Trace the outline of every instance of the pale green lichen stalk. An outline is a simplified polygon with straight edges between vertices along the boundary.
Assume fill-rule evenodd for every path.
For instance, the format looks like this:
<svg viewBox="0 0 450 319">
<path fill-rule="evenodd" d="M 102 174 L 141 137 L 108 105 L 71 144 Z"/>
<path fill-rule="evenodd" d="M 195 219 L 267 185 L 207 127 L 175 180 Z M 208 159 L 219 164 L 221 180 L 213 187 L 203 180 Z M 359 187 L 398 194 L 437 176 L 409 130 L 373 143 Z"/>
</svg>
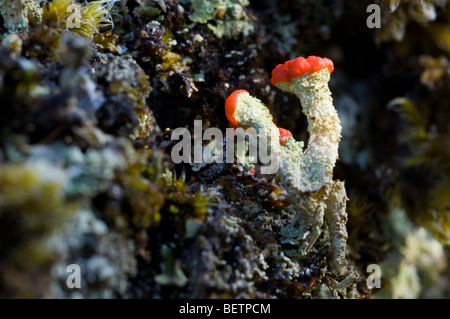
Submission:
<svg viewBox="0 0 450 319">
<path fill-rule="evenodd" d="M 278 174 L 281 183 L 286 190 L 293 203 L 294 210 L 292 219 L 281 230 L 281 243 L 290 245 L 293 249 L 285 250 L 285 258 L 300 261 L 313 247 L 322 232 L 322 228 L 325 219 L 328 226 L 329 240 L 331 247 L 331 257 L 329 261 L 330 270 L 335 273 L 342 274 L 346 272 L 346 263 L 345 258 L 347 234 L 346 227 L 347 218 L 346 209 L 347 198 L 343 182 L 332 180 L 334 167 L 338 156 L 338 146 L 341 139 L 341 125 L 336 111 L 333 105 L 328 83 L 330 76 L 330 69 L 325 67 L 314 72 L 310 71 L 297 77 L 287 77 L 283 74 L 276 74 L 277 80 L 274 84 L 283 91 L 295 94 L 300 100 L 303 112 L 307 116 L 309 137 L 308 146 L 304 150 L 304 142 L 296 141 L 291 135 L 281 142 L 279 130 L 273 122 L 269 110 L 257 99 L 252 97 L 245 91 L 232 93 L 227 101 L 226 109 L 230 122 L 237 122 L 239 127 L 254 127 L 259 133 L 263 131 L 270 136 L 272 141 L 276 139 L 277 143 L 271 145 L 271 154 L 279 155 L 280 164 Z M 345 279 L 351 283 L 356 276 L 352 274 Z"/>
<path fill-rule="evenodd" d="M 234 114 L 235 118 L 242 127 L 247 128 L 252 128 L 256 130 L 260 144 L 263 139 L 267 144 L 267 148 L 272 160 L 277 161 L 280 156 L 279 131 L 273 120 L 268 108 L 258 99 L 251 96 L 248 92 L 244 92 L 238 95 L 237 102 L 241 107 L 237 108 Z M 250 143 L 257 143 L 257 139 L 250 139 Z M 268 173 L 275 173 L 278 167 L 272 166 L 274 168 L 273 172 Z M 278 166 L 278 163 L 269 163 Z M 252 137 L 249 133 L 248 135 L 250 138 Z"/>
<path fill-rule="evenodd" d="M 341 125 L 336 111 L 333 105 L 330 91 L 327 84 L 330 78 L 330 72 L 326 68 L 316 72 L 308 73 L 297 78 L 293 78 L 290 82 L 280 82 L 275 85 L 282 90 L 295 94 L 300 100 L 303 112 L 307 118 L 308 122 L 308 131 L 310 135 L 307 148 L 304 153 L 299 151 L 300 145 L 291 138 L 281 149 L 282 161 L 285 167 L 280 172 L 284 178 L 288 179 L 290 184 L 301 192 L 308 192 L 315 191 L 331 182 L 334 166 L 338 157 L 338 147 L 341 136 Z"/>
<path fill-rule="evenodd" d="M 336 111 L 333 105 L 328 83 L 330 76 L 329 70 L 325 68 L 316 72 L 307 73 L 288 82 L 280 82 L 275 85 L 285 92 L 293 93 L 300 99 L 302 110 L 308 121 L 308 131 L 310 135 L 307 149 L 302 151 L 303 143 L 295 141 L 291 136 L 281 149 L 281 166 L 280 173 L 281 179 L 294 203 L 297 213 L 292 222 L 282 229 L 283 242 L 298 246 L 299 250 L 295 254 L 301 256 L 305 255 L 313 246 L 316 240 L 320 236 L 324 218 L 328 221 L 334 257 L 330 262 L 331 268 L 337 271 L 341 268 L 345 255 L 346 241 L 347 235 L 345 226 L 346 220 L 345 212 L 347 199 L 343 183 L 332 180 L 334 166 L 338 157 L 338 147 L 341 136 L 341 125 Z"/>
</svg>

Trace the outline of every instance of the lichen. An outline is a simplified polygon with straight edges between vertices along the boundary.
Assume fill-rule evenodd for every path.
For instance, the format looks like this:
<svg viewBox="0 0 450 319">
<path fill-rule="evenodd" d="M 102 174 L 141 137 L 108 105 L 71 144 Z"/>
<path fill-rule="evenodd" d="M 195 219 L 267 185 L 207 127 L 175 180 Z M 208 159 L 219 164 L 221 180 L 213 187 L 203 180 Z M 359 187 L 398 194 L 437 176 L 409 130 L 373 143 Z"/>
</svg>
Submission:
<svg viewBox="0 0 450 319">
<path fill-rule="evenodd" d="M 2 275 L 0 280 L 18 296 L 36 297 L 42 294 L 49 294 L 49 288 L 48 283 L 50 279 L 49 273 L 44 272 L 38 280 L 32 280 L 32 272 L 37 269 L 44 269 L 56 261 L 54 253 L 54 245 L 51 244 L 52 238 L 60 230 L 62 225 L 70 219 L 76 211 L 78 205 L 69 199 L 66 193 L 69 177 L 62 167 L 52 165 L 45 161 L 27 161 L 19 163 L 12 163 L 0 166 L 0 179 L 1 183 L 0 190 L 0 222 L 2 226 L 1 242 L 5 242 L 9 238 L 15 238 L 10 244 L 10 249 L 2 248 L 6 258 L 2 265 Z M 21 233 L 28 234 L 28 236 L 16 236 Z M 20 274 L 26 276 L 29 280 L 24 280 Z"/>
<path fill-rule="evenodd" d="M 5 26 L 10 32 L 19 32 L 27 29 L 29 23 L 34 24 L 40 22 L 42 15 L 42 10 L 38 4 L 35 0 L 15 0 L 11 1 L 3 0 L 0 3 L 0 12 L 3 18 Z"/>
<path fill-rule="evenodd" d="M 189 15 L 189 19 L 194 22 L 201 24 L 206 24 L 209 29 L 219 38 L 225 37 L 234 38 L 241 34 L 245 36 L 254 31 L 254 26 L 244 7 L 249 5 L 249 1 L 223 0 L 215 0 L 211 1 L 205 0 L 192 0 L 190 1 L 181 1 L 182 4 L 187 5 L 191 5 L 194 11 Z"/>
<path fill-rule="evenodd" d="M 77 11 L 67 12 L 68 1 L 0 1 L 0 177 L 0 298 L 339 298 L 448 297 L 449 265 L 448 237 L 449 167 L 448 96 L 449 2 L 405 0 L 372 1 L 382 5 L 382 29 L 366 29 L 367 3 L 360 1 L 324 0 L 268 1 L 188 0 L 93 1 L 73 2 L 90 22 L 70 29 Z M 236 89 L 244 89 L 251 94 L 240 97 L 253 107 L 246 121 L 261 117 L 260 130 L 268 130 L 274 137 L 273 154 L 282 154 L 293 166 L 269 175 L 262 174 L 263 162 L 247 163 L 256 135 L 252 135 L 234 163 L 175 164 L 169 156 L 174 145 L 170 132 L 184 126 L 192 132 L 192 121 L 202 119 L 203 129 L 215 127 L 223 131 L 228 127 L 223 101 Z M 312 53 L 329 56 L 337 64 L 329 84 L 342 128 L 343 140 L 339 142 L 339 161 L 334 164 L 335 149 L 326 147 L 319 164 L 307 159 L 312 136 L 334 143 L 327 134 L 338 128 L 319 119 L 336 119 L 335 114 L 313 116 L 302 114 L 302 107 L 312 110 L 307 96 L 299 103 L 298 98 L 271 86 L 270 69 L 281 61 Z M 69 289 L 66 284 L 69 263 L 81 265 L 81 289 Z M 374 264 L 382 266 L 381 287 L 369 289 L 367 266 Z M 291 180 L 304 189 L 298 192 L 284 182 L 299 166 L 308 178 Z M 316 131 L 312 121 L 328 127 L 324 132 Z M 232 157 L 224 142 L 222 152 Z"/>
<path fill-rule="evenodd" d="M 395 251 L 389 254 L 386 260 L 381 264 L 381 268 L 385 282 L 386 289 L 379 291 L 378 297 L 383 298 L 393 298 L 397 299 L 416 298 L 434 298 L 444 287 L 448 282 L 444 274 L 447 263 L 447 259 L 444 252 L 444 247 L 436 240 L 432 236 L 426 229 L 414 226 L 408 219 L 404 210 L 398 209 L 392 211 L 389 217 L 392 236 L 396 236 L 400 243 L 399 251 Z"/>
<path fill-rule="evenodd" d="M 275 254 L 284 261 L 281 265 L 292 265 L 286 273 L 291 278 L 299 276 L 300 265 L 296 264 L 310 252 L 321 234 L 325 218 L 328 224 L 332 254 L 329 262 L 330 272 L 338 274 L 346 274 L 349 280 L 336 283 L 336 287 L 347 288 L 358 276 L 349 273 L 345 259 L 347 234 L 346 227 L 347 218 L 346 209 L 347 198 L 343 182 L 332 181 L 333 168 L 338 157 L 338 146 L 340 139 L 340 122 L 332 103 L 331 94 L 327 86 L 332 68 L 331 61 L 310 56 L 308 59 L 298 58 L 305 63 L 300 65 L 309 68 L 306 74 L 298 74 L 301 70 L 296 68 L 297 58 L 286 77 L 277 65 L 273 72 L 272 83 L 283 90 L 297 95 L 301 102 L 304 114 L 308 117 L 308 129 L 310 136 L 308 147 L 303 151 L 303 142 L 297 142 L 291 135 L 280 141 L 280 131 L 274 123 L 269 111 L 259 100 L 251 96 L 245 90 L 237 90 L 228 97 L 225 104 L 226 115 L 232 125 L 242 128 L 252 128 L 258 137 L 265 135 L 269 138 L 268 146 L 258 145 L 268 149 L 273 159 L 280 161 L 275 171 L 279 176 L 280 181 L 293 203 L 293 215 L 280 231 L 282 245 L 289 245 L 293 249 L 287 249 L 281 254 Z M 316 67 L 316 62 L 312 61 L 317 61 L 321 69 L 311 73 L 310 69 Z"/>
<path fill-rule="evenodd" d="M 90 2 L 82 6 L 76 2 L 72 4 L 72 0 L 54 0 L 43 7 L 42 20 L 44 23 L 51 24 L 55 24 L 63 29 L 67 29 L 77 34 L 91 38 L 96 33 L 103 27 L 113 27 L 113 22 L 109 12 L 114 4 L 116 0 L 102 0 Z"/>
</svg>

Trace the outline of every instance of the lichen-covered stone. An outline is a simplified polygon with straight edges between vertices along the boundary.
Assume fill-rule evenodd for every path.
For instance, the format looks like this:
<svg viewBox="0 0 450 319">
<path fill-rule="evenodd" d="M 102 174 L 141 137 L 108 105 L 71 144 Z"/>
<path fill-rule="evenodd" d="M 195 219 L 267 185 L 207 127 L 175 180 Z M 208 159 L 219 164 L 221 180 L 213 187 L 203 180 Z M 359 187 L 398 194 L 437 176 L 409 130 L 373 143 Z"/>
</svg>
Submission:
<svg viewBox="0 0 450 319">
<path fill-rule="evenodd" d="M 449 1 L 381 1 L 382 28 L 374 31 L 365 27 L 367 3 L 360 1 L 325 0 L 210 0 L 79 1 L 80 7 L 96 19 L 82 29 L 68 27 L 67 0 L 0 1 L 0 258 L 0 296 L 6 298 L 337 298 L 448 297 L 449 186 L 448 67 Z M 329 83 L 343 130 L 339 151 L 340 159 L 333 168 L 334 181 L 328 183 L 327 168 L 311 175 L 315 191 L 291 196 L 277 174 L 262 176 L 257 164 L 253 175 L 243 163 L 174 164 L 169 157 L 174 141 L 170 140 L 171 131 L 182 126 L 191 130 L 194 119 L 201 119 L 204 128 L 217 127 L 224 131 L 228 123 L 222 108 L 226 97 L 236 89 L 245 89 L 266 104 L 276 123 L 292 132 L 281 147 L 292 161 L 308 148 L 308 115 L 304 117 L 296 95 L 284 93 L 270 85 L 270 70 L 280 61 L 313 53 L 333 58 L 336 68 Z M 67 267 L 71 262 L 81 265 L 82 289 L 67 289 Z M 369 263 L 382 266 L 381 288 L 369 289 L 366 282 Z M 349 200 L 345 201 L 340 180 L 344 181 Z M 269 113 L 259 101 L 261 114 Z"/>
</svg>

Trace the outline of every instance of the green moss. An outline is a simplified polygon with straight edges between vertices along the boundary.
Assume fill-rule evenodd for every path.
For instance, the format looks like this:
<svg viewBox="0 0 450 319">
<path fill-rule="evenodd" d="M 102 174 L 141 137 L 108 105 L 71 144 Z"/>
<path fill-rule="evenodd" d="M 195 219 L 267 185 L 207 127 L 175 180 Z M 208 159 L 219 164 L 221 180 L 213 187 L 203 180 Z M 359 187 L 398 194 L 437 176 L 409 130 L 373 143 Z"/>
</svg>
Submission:
<svg viewBox="0 0 450 319">
<path fill-rule="evenodd" d="M 65 194 L 68 184 L 68 175 L 60 168 L 51 166 L 49 163 L 38 161 L 40 162 L 27 162 L 19 164 L 0 165 L 0 205 L 2 210 L 7 210 L 16 213 L 19 220 L 23 218 L 21 228 L 36 227 L 42 231 L 49 230 L 58 225 L 65 217 L 64 211 L 68 212 L 68 207 L 65 198 Z"/>
<path fill-rule="evenodd" d="M 30 8 L 30 16 L 34 9 L 40 7 L 35 5 L 33 0 L 0 0 L 0 12 L 3 18 L 4 24 L 7 29 L 12 32 L 21 31 L 25 30 L 28 26 L 28 11 Z M 37 10 L 34 14 L 39 15 Z"/>
<path fill-rule="evenodd" d="M 150 150 L 143 150 L 136 152 L 136 158 L 128 166 L 126 170 L 117 174 L 117 178 L 121 186 L 125 191 L 125 198 L 132 210 L 131 224 L 138 229 L 146 229 L 150 227 L 156 227 L 159 223 L 161 219 L 160 210 L 164 203 L 164 192 L 161 186 L 155 182 L 159 179 L 160 155 Z"/>
<path fill-rule="evenodd" d="M 162 57 L 163 60 L 162 65 L 162 70 L 165 71 L 174 70 L 176 66 L 177 63 L 181 60 L 181 56 L 178 54 L 173 52 L 167 51 L 169 52 L 165 52 Z"/>
<path fill-rule="evenodd" d="M 186 183 L 183 175 L 179 177 L 173 176 L 170 171 L 166 170 L 163 179 L 163 185 L 167 187 L 167 192 L 165 198 L 169 205 L 169 209 L 172 213 L 181 214 L 185 218 L 195 218 L 202 221 L 207 217 L 208 211 L 208 207 L 212 206 L 211 200 L 213 196 L 201 188 L 195 191 L 191 191 Z"/>
<path fill-rule="evenodd" d="M 48 293 L 50 279 L 48 270 L 51 264 L 56 261 L 55 246 L 52 242 L 52 237 L 58 234 L 62 227 L 74 214 L 78 206 L 77 202 L 68 199 L 65 193 L 69 180 L 69 176 L 60 166 L 51 164 L 45 161 L 24 161 L 26 162 L 4 164 L 0 165 L 0 252 L 6 258 L 1 262 L 2 272 L 0 279 L 13 294 L 19 297 L 25 296 L 34 298 L 42 294 Z M 34 271 L 40 272 L 39 278 L 32 279 Z"/>
<path fill-rule="evenodd" d="M 118 51 L 117 46 L 119 41 L 119 37 L 118 35 L 111 32 L 111 30 L 109 30 L 103 33 L 95 33 L 93 36 L 93 42 L 97 45 L 100 52 L 105 52 L 118 53 Z"/>
</svg>

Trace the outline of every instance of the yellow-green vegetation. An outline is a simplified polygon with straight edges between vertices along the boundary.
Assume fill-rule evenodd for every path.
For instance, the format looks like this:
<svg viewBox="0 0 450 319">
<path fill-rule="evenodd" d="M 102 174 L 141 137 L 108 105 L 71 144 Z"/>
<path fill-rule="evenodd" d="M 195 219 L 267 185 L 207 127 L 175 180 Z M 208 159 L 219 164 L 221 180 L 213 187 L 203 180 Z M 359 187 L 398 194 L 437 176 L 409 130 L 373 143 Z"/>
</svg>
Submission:
<svg viewBox="0 0 450 319">
<path fill-rule="evenodd" d="M 113 27 L 114 25 L 111 16 L 109 12 L 115 3 L 115 0 L 102 0 L 91 2 L 89 2 L 83 6 L 71 0 L 53 0 L 53 1 L 44 6 L 42 20 L 45 23 L 54 23 L 64 29 L 68 29 L 77 34 L 91 38 L 103 27 Z"/>
<path fill-rule="evenodd" d="M 428 195 L 422 199 L 423 203 L 417 207 L 410 208 L 412 215 L 417 215 L 415 218 L 416 222 L 428 228 L 443 245 L 450 246 L 450 211 L 448 205 L 450 201 L 450 147 L 449 149 L 450 132 L 446 131 L 436 131 L 436 127 L 430 127 L 426 120 L 419 110 L 417 105 L 407 98 L 395 98 L 390 104 L 401 116 L 407 127 L 403 134 L 404 139 L 411 149 L 411 155 L 405 159 L 405 164 L 411 167 L 421 170 L 426 174 L 430 176 L 435 176 L 433 186 Z"/>
<path fill-rule="evenodd" d="M 28 161 L 21 163 L 4 164 L 0 165 L 0 228 L 1 235 L 0 248 L 3 252 L 6 261 L 2 263 L 2 273 L 0 277 L 3 283 L 15 287 L 17 295 L 35 298 L 41 293 L 46 293 L 48 288 L 48 273 L 44 271 L 40 277 L 32 279 L 32 272 L 44 270 L 57 260 L 54 251 L 53 236 L 57 235 L 63 226 L 73 215 L 78 207 L 75 201 L 70 201 L 66 196 L 65 192 L 69 179 L 67 174 L 61 167 L 55 166 L 43 161 Z M 6 238 L 14 239 L 8 242 Z"/>
<path fill-rule="evenodd" d="M 443 86 L 446 80 L 450 79 L 450 63 L 445 55 L 440 56 L 435 58 L 428 55 L 424 55 L 419 58 L 419 62 L 423 69 L 420 79 L 423 84 L 427 86 L 431 89 L 439 88 Z M 450 48 L 448 51 L 450 52 Z"/>
<path fill-rule="evenodd" d="M 134 161 L 127 167 L 125 171 L 118 172 L 117 177 L 118 181 L 125 191 L 125 197 L 131 208 L 133 213 L 131 219 L 132 225 L 138 229 L 146 229 L 150 227 L 156 227 L 159 223 L 161 218 L 160 210 L 164 202 L 164 191 L 162 185 L 157 184 L 160 178 L 161 160 L 161 155 L 151 150 L 144 149 L 136 152 Z"/>
<path fill-rule="evenodd" d="M 181 214 L 187 217 L 199 219 L 200 221 L 204 221 L 208 213 L 208 207 L 213 206 L 211 201 L 212 195 L 200 189 L 193 191 L 189 189 L 189 185 L 187 184 L 183 175 L 177 178 L 170 170 L 166 170 L 163 176 L 163 185 L 165 185 L 167 189 L 167 193 L 165 199 L 171 213 L 176 214 Z"/>
<path fill-rule="evenodd" d="M 23 214 L 20 227 L 25 229 L 36 227 L 35 231 L 44 232 L 52 229 L 66 219 L 70 210 L 65 198 L 65 189 L 68 181 L 68 177 L 62 169 L 57 167 L 53 167 L 45 162 L 27 162 L 0 166 L 0 207 L 5 210 L 18 215 Z"/>
</svg>

